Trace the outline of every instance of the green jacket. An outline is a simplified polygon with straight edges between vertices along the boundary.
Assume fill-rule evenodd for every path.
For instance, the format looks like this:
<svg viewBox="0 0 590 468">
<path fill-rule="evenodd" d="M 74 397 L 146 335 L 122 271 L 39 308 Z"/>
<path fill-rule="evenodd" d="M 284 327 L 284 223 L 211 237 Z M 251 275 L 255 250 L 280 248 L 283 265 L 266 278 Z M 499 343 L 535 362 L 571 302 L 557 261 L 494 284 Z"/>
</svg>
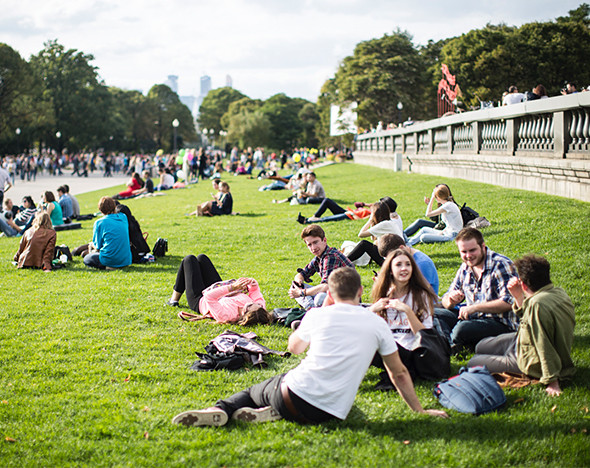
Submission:
<svg viewBox="0 0 590 468">
<path fill-rule="evenodd" d="M 539 379 L 544 384 L 548 384 L 558 379 L 568 377 L 576 373 L 570 355 L 575 323 L 575 314 L 574 307 L 568 295 L 563 289 L 555 287 L 550 283 L 537 291 L 531 296 L 525 299 L 521 307 L 513 306 L 514 312 L 521 318 L 517 339 L 517 360 L 519 369 L 527 375 Z"/>
</svg>

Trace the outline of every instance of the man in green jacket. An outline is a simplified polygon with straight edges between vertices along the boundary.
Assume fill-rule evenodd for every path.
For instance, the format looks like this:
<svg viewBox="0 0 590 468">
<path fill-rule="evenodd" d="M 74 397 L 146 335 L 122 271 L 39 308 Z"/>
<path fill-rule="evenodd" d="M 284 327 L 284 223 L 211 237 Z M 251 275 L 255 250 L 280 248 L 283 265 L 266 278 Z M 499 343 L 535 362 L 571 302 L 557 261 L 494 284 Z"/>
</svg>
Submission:
<svg viewBox="0 0 590 468">
<path fill-rule="evenodd" d="M 490 372 L 502 372 L 523 373 L 547 385 L 546 392 L 553 396 L 560 395 L 562 391 L 558 380 L 573 376 L 575 369 L 570 355 L 573 339 L 575 320 L 574 307 L 568 295 L 563 289 L 555 287 L 550 281 L 550 263 L 542 256 L 528 255 L 515 262 L 520 279 L 512 278 L 508 285 L 509 292 L 514 298 L 513 310 L 521 318 L 518 332 L 505 334 L 481 340 L 476 347 L 474 356 L 469 362 L 468 366 L 486 365 Z"/>
</svg>

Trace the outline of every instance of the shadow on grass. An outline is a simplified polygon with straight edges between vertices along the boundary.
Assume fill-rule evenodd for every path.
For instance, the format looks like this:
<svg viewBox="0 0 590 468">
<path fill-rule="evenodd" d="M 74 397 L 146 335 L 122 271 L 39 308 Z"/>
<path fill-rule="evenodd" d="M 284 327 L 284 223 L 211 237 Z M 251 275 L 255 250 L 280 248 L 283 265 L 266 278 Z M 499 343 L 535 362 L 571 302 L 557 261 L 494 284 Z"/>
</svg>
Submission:
<svg viewBox="0 0 590 468">
<path fill-rule="evenodd" d="M 236 214 L 236 216 L 242 217 L 246 217 L 253 218 L 267 216 L 267 213 L 253 212 L 241 212 Z"/>
</svg>

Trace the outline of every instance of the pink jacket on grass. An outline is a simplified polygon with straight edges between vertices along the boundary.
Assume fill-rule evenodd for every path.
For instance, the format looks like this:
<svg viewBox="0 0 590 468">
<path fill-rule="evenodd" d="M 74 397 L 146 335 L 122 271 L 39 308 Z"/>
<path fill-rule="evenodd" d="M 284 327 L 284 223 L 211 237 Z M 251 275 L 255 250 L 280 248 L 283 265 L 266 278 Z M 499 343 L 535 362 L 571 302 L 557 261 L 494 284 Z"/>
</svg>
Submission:
<svg viewBox="0 0 590 468">
<path fill-rule="evenodd" d="M 240 319 L 238 308 L 253 302 L 259 303 L 266 308 L 265 301 L 261 293 L 257 282 L 254 282 L 249 288 L 248 294 L 234 292 L 230 297 L 230 285 L 218 287 L 210 290 L 205 290 L 199 304 L 199 312 L 204 315 L 212 318 L 221 323 L 235 323 Z"/>
</svg>

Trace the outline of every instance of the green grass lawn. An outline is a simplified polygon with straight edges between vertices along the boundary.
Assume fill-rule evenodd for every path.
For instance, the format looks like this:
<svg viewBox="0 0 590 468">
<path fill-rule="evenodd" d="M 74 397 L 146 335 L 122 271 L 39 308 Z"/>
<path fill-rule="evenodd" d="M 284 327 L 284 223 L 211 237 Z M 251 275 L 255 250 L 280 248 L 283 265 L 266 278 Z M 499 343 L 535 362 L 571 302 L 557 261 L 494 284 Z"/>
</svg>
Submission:
<svg viewBox="0 0 590 468">
<path fill-rule="evenodd" d="M 373 391 L 379 373 L 371 368 L 359 390 L 354 408 L 345 422 L 306 427 L 284 421 L 263 425 L 232 423 L 222 428 L 189 428 L 171 425 L 170 420 L 177 412 L 211 405 L 219 398 L 296 366 L 302 357 L 268 357 L 268 368 L 201 373 L 188 370 L 199 350 L 224 329 L 245 330 L 207 322 L 185 323 L 176 317 L 177 310 L 164 306 L 172 287 L 180 260 L 187 254 L 207 253 L 218 267 L 224 279 L 246 275 L 257 278 L 270 308 L 294 306 L 286 292 L 297 267 L 303 266 L 312 258 L 299 236 L 301 226 L 295 221 L 298 211 L 309 217 L 317 207 L 272 204 L 271 199 L 285 196 L 285 192 L 259 192 L 260 181 L 237 177 L 228 178 L 240 217 L 190 218 L 183 215 L 211 196 L 211 183 L 205 182 L 155 198 L 126 201 L 153 245 L 158 236 L 169 239 L 169 255 L 151 265 L 134 265 L 121 271 L 90 271 L 78 257 L 67 268 L 48 274 L 31 270 L 18 270 L 10 263 L 19 239 L 0 238 L 0 268 L 3 292 L 0 309 L 0 466 L 469 466 L 590 466 L 590 388 L 590 291 L 590 237 L 588 233 L 589 203 L 459 180 L 394 172 L 350 164 L 327 166 L 316 171 L 329 196 L 345 206 L 360 200 L 369 202 L 388 194 L 397 200 L 405 226 L 424 213 L 423 199 L 438 182 L 448 182 L 457 200 L 468 204 L 492 221 L 484 233 L 488 247 L 514 259 L 531 252 L 544 255 L 551 261 L 553 282 L 568 291 L 576 307 L 577 321 L 573 354 L 578 373 L 559 398 L 549 398 L 541 385 L 507 391 L 508 403 L 504 410 L 478 417 L 452 412 L 446 421 L 412 413 L 397 394 Z M 419 246 L 438 266 L 442 292 L 446 290 L 461 262 L 454 243 Z M 339 247 L 344 240 L 355 240 L 363 221 L 324 223 L 329 244 Z M 255 327 L 261 343 L 285 351 L 289 330 L 274 326 Z M 58 233 L 58 242 L 73 247 L 91 241 L 93 221 L 83 221 L 83 229 Z M 83 213 L 96 212 L 99 196 L 115 194 L 117 190 L 103 190 L 79 196 Z M 416 389 L 424 407 L 441 408 L 432 394 L 433 382 L 417 382 Z M 359 268 L 368 301 L 373 266 Z M 452 360 L 454 373 L 465 361 Z"/>
</svg>

